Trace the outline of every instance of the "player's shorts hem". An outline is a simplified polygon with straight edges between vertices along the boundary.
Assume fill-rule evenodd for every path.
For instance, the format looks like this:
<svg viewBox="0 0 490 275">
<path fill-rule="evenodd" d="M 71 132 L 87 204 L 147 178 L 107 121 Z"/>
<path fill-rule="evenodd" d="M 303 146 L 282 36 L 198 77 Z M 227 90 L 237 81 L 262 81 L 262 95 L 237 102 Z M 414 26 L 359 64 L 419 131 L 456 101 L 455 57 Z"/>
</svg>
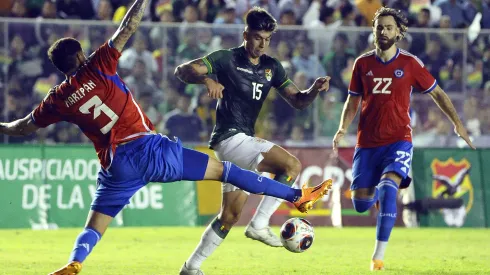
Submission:
<svg viewBox="0 0 490 275">
<path fill-rule="evenodd" d="M 275 144 L 269 141 L 262 139 L 246 135 L 245 133 L 239 133 L 220 142 L 214 146 L 215 154 L 220 161 L 229 161 L 240 167 L 240 168 L 257 172 L 256 168 L 263 159 L 262 153 L 266 153 L 270 151 Z M 222 183 L 222 191 L 223 193 L 242 190 L 228 183 Z M 248 194 L 250 193 L 243 191 Z"/>
</svg>

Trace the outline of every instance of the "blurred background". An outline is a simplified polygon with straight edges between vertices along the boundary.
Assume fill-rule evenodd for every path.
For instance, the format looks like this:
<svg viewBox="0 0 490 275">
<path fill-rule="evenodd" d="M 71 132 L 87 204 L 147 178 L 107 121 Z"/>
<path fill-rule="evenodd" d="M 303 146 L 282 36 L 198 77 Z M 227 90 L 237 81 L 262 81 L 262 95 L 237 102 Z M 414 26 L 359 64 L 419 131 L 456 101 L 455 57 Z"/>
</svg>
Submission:
<svg viewBox="0 0 490 275">
<path fill-rule="evenodd" d="M 351 73 L 352 64 L 358 55 L 374 48 L 370 25 L 375 10 L 384 5 L 402 10 L 409 19 L 409 33 L 399 46 L 418 56 L 452 99 L 477 146 L 488 148 L 490 141 L 490 30 L 490 1 L 404 0 L 379 1 L 358 0 L 354 1 L 332 0 L 328 1 L 290 0 L 152 0 L 139 31 L 128 44 L 120 59 L 119 72 L 157 128 L 159 132 L 180 137 L 185 143 L 206 144 L 215 121 L 215 101 L 207 97 L 203 86 L 185 85 L 172 76 L 176 65 L 202 56 L 214 50 L 239 46 L 242 42 L 243 20 L 245 12 L 252 6 L 260 6 L 268 10 L 279 21 L 279 29 L 272 39 L 269 54 L 280 60 L 294 82 L 303 89 L 311 85 L 316 77 L 327 75 L 332 77 L 330 92 L 321 95 L 310 108 L 297 112 L 273 91 L 267 99 L 256 126 L 257 136 L 290 146 L 329 146 L 337 128 Z M 0 6 L 0 34 L 0 91 L 1 120 L 10 121 L 23 117 L 37 105 L 51 87 L 64 79 L 48 60 L 46 52 L 52 42 L 62 37 L 70 36 L 79 39 L 88 55 L 110 38 L 133 0 L 3 0 Z M 415 146 L 457 147 L 462 146 L 454 134 L 452 126 L 429 97 L 413 92 L 411 114 Z M 76 127 L 65 123 L 43 129 L 38 134 L 20 138 L 3 136 L 1 143 L 89 143 Z M 351 136 L 343 141 L 345 146 L 355 146 L 356 126 L 349 128 Z M 187 121 L 197 127 L 188 127 L 181 121 Z M 476 13 L 483 15 L 475 20 Z"/>
</svg>

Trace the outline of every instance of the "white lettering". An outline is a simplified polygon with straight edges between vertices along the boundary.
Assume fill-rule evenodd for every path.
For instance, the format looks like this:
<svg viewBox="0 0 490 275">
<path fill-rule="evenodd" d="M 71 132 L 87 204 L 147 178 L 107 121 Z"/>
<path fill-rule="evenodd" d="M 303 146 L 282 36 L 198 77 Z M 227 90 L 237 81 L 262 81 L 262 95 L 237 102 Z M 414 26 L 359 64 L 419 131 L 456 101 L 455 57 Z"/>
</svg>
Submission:
<svg viewBox="0 0 490 275">
<path fill-rule="evenodd" d="M 27 210 L 32 209 L 34 209 L 38 203 L 38 191 L 37 186 L 36 186 L 32 184 L 25 184 L 24 186 L 23 184 L 22 201 L 22 208 Z M 31 195 L 32 193 L 32 196 L 28 196 Z"/>
<path fill-rule="evenodd" d="M 19 180 L 27 180 L 29 176 L 29 170 L 28 166 L 29 162 L 29 159 L 24 158 L 19 160 L 19 165 L 20 175 L 16 178 Z"/>
<path fill-rule="evenodd" d="M 92 89 L 96 87 L 96 85 L 91 79 L 88 83 L 88 84 L 90 87 Z"/>
<path fill-rule="evenodd" d="M 150 186 L 150 204 L 152 209 L 163 209 L 162 194 L 162 185 L 158 184 L 154 184 Z"/>
<path fill-rule="evenodd" d="M 84 178 L 88 178 L 87 169 L 88 166 L 86 161 L 82 159 L 76 159 L 74 162 L 74 179 L 80 181 L 86 179 Z"/>
<path fill-rule="evenodd" d="M 73 180 L 73 166 L 71 162 L 71 160 L 65 160 L 64 165 L 63 163 L 63 168 L 62 173 L 60 179 L 64 180 L 68 178 L 67 177 L 71 180 Z"/>
<path fill-rule="evenodd" d="M 81 188 L 79 185 L 75 185 L 73 188 L 70 198 L 69 204 L 69 208 L 72 209 L 75 204 L 78 204 L 78 206 L 81 210 L 82 209 L 84 208 L 84 204 L 83 199 Z"/>
<path fill-rule="evenodd" d="M 30 180 L 34 179 L 34 176 L 37 175 L 42 172 L 43 168 L 43 164 L 41 160 L 39 159 L 31 159 L 29 163 L 29 178 Z"/>
<path fill-rule="evenodd" d="M 51 186 L 46 184 L 44 185 L 42 185 L 39 189 L 39 207 L 42 209 L 50 209 L 49 199 L 51 198 L 50 192 Z"/>
<path fill-rule="evenodd" d="M 57 190 L 57 207 L 60 209 L 69 209 L 69 208 L 68 204 L 64 204 L 63 201 L 63 185 L 58 185 Z"/>
</svg>

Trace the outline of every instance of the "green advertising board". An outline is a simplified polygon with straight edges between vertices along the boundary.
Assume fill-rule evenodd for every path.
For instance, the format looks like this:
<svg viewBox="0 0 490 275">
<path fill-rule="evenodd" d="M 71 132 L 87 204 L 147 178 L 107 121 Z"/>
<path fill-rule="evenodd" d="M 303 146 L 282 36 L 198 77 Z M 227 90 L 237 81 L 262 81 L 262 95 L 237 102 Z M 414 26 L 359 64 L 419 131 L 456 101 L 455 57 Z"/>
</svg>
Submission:
<svg viewBox="0 0 490 275">
<path fill-rule="evenodd" d="M 444 209 L 430 212 L 429 215 L 424 215 L 420 216 L 420 226 L 486 227 L 485 206 L 483 188 L 483 171 L 480 159 L 480 151 L 463 149 L 415 149 L 413 158 L 412 165 L 416 196 L 417 199 L 430 198 L 461 198 L 464 202 L 463 206 L 457 209 Z"/>
<path fill-rule="evenodd" d="M 43 229 L 63 227 L 79 227 L 84 225 L 96 188 L 97 173 L 101 167 L 92 147 L 86 146 L 43 146 L 28 145 L 24 146 L 6 146 L 0 147 L 0 181 L 1 187 L 0 198 L 0 228 L 24 228 Z M 195 225 L 198 220 L 195 183 L 182 181 L 171 183 L 151 183 L 139 190 L 131 200 L 130 204 L 114 219 L 113 226 L 120 226 Z"/>
</svg>

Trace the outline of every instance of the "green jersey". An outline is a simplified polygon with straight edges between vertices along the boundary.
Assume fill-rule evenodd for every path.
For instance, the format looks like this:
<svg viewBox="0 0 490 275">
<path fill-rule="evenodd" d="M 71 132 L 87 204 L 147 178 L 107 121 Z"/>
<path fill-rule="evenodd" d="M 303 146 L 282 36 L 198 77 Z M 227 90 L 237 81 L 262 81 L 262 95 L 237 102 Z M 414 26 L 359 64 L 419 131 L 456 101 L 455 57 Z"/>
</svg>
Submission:
<svg viewBox="0 0 490 275">
<path fill-rule="evenodd" d="M 223 94 L 223 98 L 218 100 L 216 119 L 216 124 L 213 130 L 209 144 L 210 148 L 225 139 L 239 133 L 244 133 L 250 136 L 254 136 L 255 132 L 255 124 L 264 101 L 272 87 L 277 88 L 286 88 L 291 82 L 280 62 L 276 59 L 266 55 L 261 56 L 257 65 L 252 64 L 248 57 L 245 49 L 242 45 L 241 47 L 225 50 L 218 50 L 204 57 L 203 60 L 208 69 L 208 74 L 215 74 L 219 83 L 224 86 Z"/>
</svg>

